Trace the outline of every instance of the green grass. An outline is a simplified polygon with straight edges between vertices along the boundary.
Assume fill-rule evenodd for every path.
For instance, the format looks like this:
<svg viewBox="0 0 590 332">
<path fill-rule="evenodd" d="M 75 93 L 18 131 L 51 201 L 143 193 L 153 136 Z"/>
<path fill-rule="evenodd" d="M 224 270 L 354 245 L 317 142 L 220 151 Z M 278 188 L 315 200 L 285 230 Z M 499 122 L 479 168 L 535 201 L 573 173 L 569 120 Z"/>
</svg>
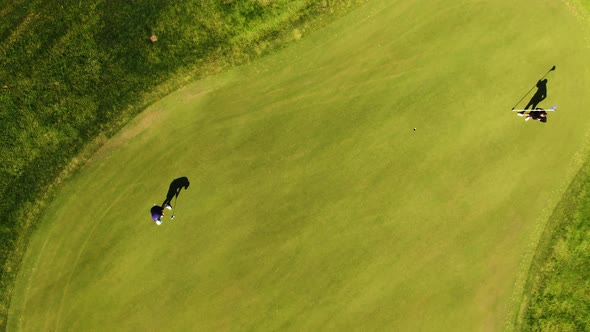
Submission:
<svg viewBox="0 0 590 332">
<path fill-rule="evenodd" d="M 590 227 L 587 222 L 590 215 L 590 164 L 586 162 L 574 179 L 548 221 L 538 245 L 529 271 L 519 312 L 515 322 L 516 329 L 522 331 L 583 331 L 590 330 L 590 292 L 588 268 L 590 261 L 588 250 L 588 237 L 590 233 Z M 590 1 L 574 2 L 581 9 L 586 9 L 577 15 L 590 26 Z M 588 157 L 586 152 L 583 157 Z"/>
<path fill-rule="evenodd" d="M 129 2 L 32 0 L 0 1 L 0 107 L 0 216 L 0 313 L 0 328 L 4 325 L 14 277 L 18 270 L 31 230 L 61 181 L 103 142 L 149 104 L 197 77 L 205 77 L 229 67 L 245 63 L 279 48 L 321 26 L 358 4 L 355 0 L 322 1 L 298 0 L 248 1 L 151 1 Z M 147 39 L 155 33 L 160 39 L 153 44 Z"/>
<path fill-rule="evenodd" d="M 524 331 L 585 331 L 590 329 L 590 318 L 588 314 L 590 305 L 589 288 L 590 277 L 587 267 L 590 262 L 590 256 L 588 252 L 588 237 L 590 230 L 587 221 L 590 214 L 590 164 L 587 163 L 577 176 L 551 217 L 541 240 L 529 274 L 521 313 L 518 318 L 517 323 L 520 329 Z"/>
<path fill-rule="evenodd" d="M 590 77 L 586 64 L 589 53 L 580 24 L 564 4 L 532 1 L 456 2 L 432 1 L 420 4 L 376 0 L 285 50 L 227 73 L 195 83 L 153 105 L 111 141 L 69 180 L 46 212 L 26 254 L 10 308 L 8 330 L 332 330 L 473 331 L 509 328 L 522 291 L 522 284 L 542 228 L 586 157 L 589 121 L 583 117 Z M 559 68 L 550 75 L 548 104 L 558 103 L 560 108 L 545 125 L 524 122 L 509 111 L 513 104 L 553 63 Z M 192 186 L 178 198 L 177 218 L 158 227 L 149 222 L 148 211 L 152 203 L 160 203 L 172 178 L 187 175 Z M 552 22 L 551 28 L 539 35 L 538 22 Z M 533 172 L 542 166 L 547 172 Z"/>
<path fill-rule="evenodd" d="M 590 279 L 587 267 L 590 262 L 588 254 L 588 236 L 590 232 L 587 221 L 589 214 L 590 201 L 589 197 L 590 167 L 588 161 L 578 173 L 548 221 L 538 245 L 528 275 L 519 313 L 514 324 L 519 331 L 582 331 L 590 329 L 590 303 L 588 283 Z M 590 26 L 590 1 L 579 1 L 569 8 L 577 8 L 576 16 L 587 23 L 586 32 Z"/>
</svg>

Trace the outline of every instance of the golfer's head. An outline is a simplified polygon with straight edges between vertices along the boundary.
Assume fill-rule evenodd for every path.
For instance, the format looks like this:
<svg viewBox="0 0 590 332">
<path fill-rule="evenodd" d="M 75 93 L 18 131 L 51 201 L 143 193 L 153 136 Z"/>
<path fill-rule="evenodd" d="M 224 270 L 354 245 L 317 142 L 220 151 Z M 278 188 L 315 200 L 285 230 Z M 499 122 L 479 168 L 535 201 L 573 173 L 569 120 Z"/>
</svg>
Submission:
<svg viewBox="0 0 590 332">
<path fill-rule="evenodd" d="M 546 79 L 545 78 L 542 82 L 545 84 L 547 84 L 548 80 Z"/>
</svg>

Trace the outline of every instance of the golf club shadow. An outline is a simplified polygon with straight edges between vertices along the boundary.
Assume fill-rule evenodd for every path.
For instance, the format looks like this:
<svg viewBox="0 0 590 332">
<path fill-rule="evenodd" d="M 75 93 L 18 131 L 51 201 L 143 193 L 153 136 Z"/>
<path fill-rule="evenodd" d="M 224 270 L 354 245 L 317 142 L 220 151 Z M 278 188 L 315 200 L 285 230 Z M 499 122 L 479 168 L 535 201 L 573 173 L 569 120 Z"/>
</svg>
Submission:
<svg viewBox="0 0 590 332">
<path fill-rule="evenodd" d="M 548 80 L 544 78 L 548 75 L 548 74 L 556 69 L 555 65 L 544 74 L 535 84 L 512 108 L 513 111 L 521 101 L 525 99 L 530 92 L 537 88 L 537 92 L 535 94 L 531 99 L 525 108 L 526 109 L 530 108 L 535 109 L 538 104 L 546 98 L 547 94 L 547 84 Z"/>
</svg>

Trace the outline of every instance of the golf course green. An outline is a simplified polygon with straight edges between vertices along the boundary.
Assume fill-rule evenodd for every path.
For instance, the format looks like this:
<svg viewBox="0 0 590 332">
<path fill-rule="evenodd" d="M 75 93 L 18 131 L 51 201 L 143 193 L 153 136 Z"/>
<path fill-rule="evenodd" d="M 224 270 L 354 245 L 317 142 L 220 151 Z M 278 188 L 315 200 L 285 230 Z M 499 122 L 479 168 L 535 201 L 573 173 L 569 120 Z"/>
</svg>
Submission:
<svg viewBox="0 0 590 332">
<path fill-rule="evenodd" d="M 512 330 L 533 253 L 547 219 L 588 155 L 590 119 L 584 115 L 590 100 L 590 43 L 585 12 L 569 1 L 500 0 L 494 1 L 402 1 L 372 0 L 336 22 L 250 64 L 192 83 L 149 107 L 113 138 L 69 179 L 48 209 L 31 239 L 14 289 L 8 320 L 7 331 L 487 331 Z M 548 96 L 539 107 L 558 106 L 545 123 L 525 121 L 510 109 L 555 64 L 557 69 L 547 75 Z M 173 201 L 175 220 L 168 211 L 160 227 L 150 220 L 149 208 L 162 202 L 172 179 L 187 175 L 192 184 Z M 532 94 L 517 105 L 523 108 Z"/>
</svg>

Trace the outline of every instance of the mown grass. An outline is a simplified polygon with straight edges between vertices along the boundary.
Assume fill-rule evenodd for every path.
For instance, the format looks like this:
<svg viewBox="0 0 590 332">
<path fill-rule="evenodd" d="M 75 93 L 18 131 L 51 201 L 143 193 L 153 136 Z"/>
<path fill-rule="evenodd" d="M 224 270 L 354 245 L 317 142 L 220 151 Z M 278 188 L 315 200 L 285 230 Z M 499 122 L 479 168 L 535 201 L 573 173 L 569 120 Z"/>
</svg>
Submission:
<svg viewBox="0 0 590 332">
<path fill-rule="evenodd" d="M 590 192 L 590 162 L 586 162 L 574 179 L 550 218 L 540 240 L 530 268 L 515 326 L 520 331 L 590 331 L 590 325 L 590 261 Z M 569 1 L 570 9 L 576 17 L 587 23 L 586 33 L 590 32 L 590 0 Z M 590 43 L 590 36 L 586 35 L 586 42 Z"/>
<path fill-rule="evenodd" d="M 12 285 L 28 236 L 52 184 L 68 175 L 81 161 L 72 159 L 86 148 L 89 155 L 105 139 L 100 139 L 89 146 L 89 142 L 112 135 L 148 104 L 193 79 L 221 71 L 225 68 L 247 62 L 256 57 L 282 46 L 358 4 L 355 0 L 312 1 L 308 0 L 290 0 L 160 1 L 126 1 L 20 0 L 14 1 L 0 0 L 0 168 L 0 232 L 0 327 L 4 325 Z M 152 34 L 159 36 L 155 44 L 148 40 Z"/>
<path fill-rule="evenodd" d="M 246 61 L 304 33 L 306 15 L 298 18 L 298 11 L 323 12 L 325 7 L 293 7 L 292 2 L 264 20 L 243 6 L 243 2 L 226 2 L 218 6 L 233 5 L 238 14 L 232 18 L 205 5 L 201 8 L 181 4 L 167 5 L 162 3 L 122 4 L 86 3 L 14 1 L 1 3 L 2 63 L 8 65 L 0 68 L 2 117 L 2 197 L 1 209 L 4 216 L 2 227 L 3 258 L 12 251 L 25 225 L 7 221 L 22 220 L 24 213 L 63 169 L 70 159 L 80 151 L 90 138 L 102 132 L 110 135 L 146 104 L 194 76 L 214 73 L 227 66 Z M 540 324 L 526 326 L 563 329 L 576 323 L 584 325 L 588 319 L 568 320 L 569 315 L 583 307 L 584 298 L 574 291 L 568 299 L 563 289 L 586 285 L 588 278 L 577 279 L 575 272 L 554 274 L 547 268 L 546 278 L 563 278 L 545 282 L 554 290 L 562 290 L 559 296 L 538 297 L 536 312 L 547 316 L 527 316 L 530 323 L 539 320 Z M 186 24 L 194 24 L 189 19 L 183 23 L 184 16 L 196 15 L 199 8 L 211 19 L 211 26 L 203 25 L 199 29 L 218 31 L 218 48 L 214 39 L 205 44 L 197 31 L 178 31 Z M 565 234 L 571 227 L 561 227 L 563 237 L 553 246 L 562 258 L 576 258 L 570 253 L 585 247 L 574 245 L 584 237 Z M 17 269 L 3 264 L 3 291 L 10 290 L 10 277 Z M 225 19 L 229 25 L 244 27 L 241 34 L 227 36 L 222 23 Z M 132 17 L 156 24 L 138 26 L 123 19 L 125 10 Z M 161 39 L 154 46 L 146 40 L 152 31 Z M 573 303 L 574 309 L 564 313 L 544 309 L 542 305 L 559 309 L 570 308 Z M 170 42 L 171 35 L 183 41 L 180 45 Z M 558 271 L 566 271 L 567 259 Z M 203 56 L 199 52 L 200 47 L 207 50 Z M 290 10 L 293 16 L 282 16 Z M 374 275 L 366 274 L 371 282 Z M 155 70 L 163 77 L 149 72 Z M 42 21 L 45 25 L 35 28 Z M 583 201 L 580 195 L 575 201 Z M 272 30 L 278 24 L 283 26 Z"/>
<path fill-rule="evenodd" d="M 536 255 L 530 270 L 529 277 L 526 287 L 522 310 L 518 323 L 520 331 L 590 331 L 590 269 L 590 223 L 590 163 L 587 163 L 574 180 L 567 193 L 554 212 L 540 241 Z"/>
<path fill-rule="evenodd" d="M 111 143 L 114 148 L 98 154 L 65 185 L 32 238 L 15 289 L 8 326 L 15 330 L 164 330 L 399 331 L 500 330 L 506 316 L 517 273 L 528 271 L 520 265 L 533 231 L 546 220 L 583 162 L 573 157 L 588 144 L 584 139 L 590 123 L 583 115 L 588 87 L 587 50 L 580 48 L 580 27 L 561 3 L 546 4 L 535 1 L 464 1 L 450 8 L 447 1 L 411 2 L 380 0 L 367 5 L 290 48 L 250 65 L 194 84 L 159 101 L 137 119 L 144 131 L 120 132 Z M 562 109 L 545 125 L 524 121 L 508 111 L 523 91 L 554 63 L 560 68 L 552 74 L 548 103 L 557 101 Z M 180 196 L 176 219 L 157 227 L 149 222 L 147 209 L 161 199 L 172 176 L 189 176 L 192 187 Z M 556 23 L 540 37 L 535 22 L 539 19 Z M 548 171 L 531 175 L 541 165 Z M 520 47 L 528 52 L 506 52 Z"/>
</svg>

